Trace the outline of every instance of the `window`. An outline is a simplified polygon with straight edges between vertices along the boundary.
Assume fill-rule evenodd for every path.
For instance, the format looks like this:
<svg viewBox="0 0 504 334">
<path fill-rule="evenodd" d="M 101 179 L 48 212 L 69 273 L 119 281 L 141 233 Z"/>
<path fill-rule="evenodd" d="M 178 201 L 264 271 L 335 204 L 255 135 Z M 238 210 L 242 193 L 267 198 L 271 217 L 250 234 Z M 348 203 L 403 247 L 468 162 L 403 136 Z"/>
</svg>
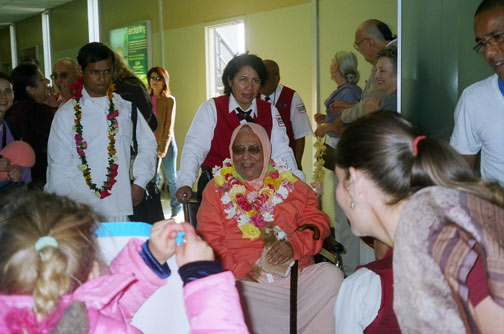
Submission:
<svg viewBox="0 0 504 334">
<path fill-rule="evenodd" d="M 215 97 L 223 94 L 224 88 L 222 82 L 222 74 L 228 62 L 237 54 L 245 53 L 245 32 L 243 20 L 238 20 L 217 25 L 206 26 L 206 56 L 207 78 L 207 98 Z"/>
</svg>

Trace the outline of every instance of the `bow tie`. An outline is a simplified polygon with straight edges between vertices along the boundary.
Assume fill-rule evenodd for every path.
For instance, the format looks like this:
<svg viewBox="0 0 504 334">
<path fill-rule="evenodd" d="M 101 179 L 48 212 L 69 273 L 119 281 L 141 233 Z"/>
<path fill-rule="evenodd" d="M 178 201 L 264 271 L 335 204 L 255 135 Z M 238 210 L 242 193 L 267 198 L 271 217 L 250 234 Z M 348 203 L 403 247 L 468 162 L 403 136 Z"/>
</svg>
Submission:
<svg viewBox="0 0 504 334">
<path fill-rule="evenodd" d="M 252 109 L 251 109 L 247 111 L 243 111 L 241 108 L 237 107 L 236 109 L 238 118 L 239 118 L 240 122 L 243 120 L 246 120 L 247 122 L 251 122 L 255 123 L 255 121 L 250 115 L 252 111 Z"/>
<path fill-rule="evenodd" d="M 264 100 L 267 102 L 268 102 L 272 99 L 268 96 L 265 96 Z"/>
</svg>

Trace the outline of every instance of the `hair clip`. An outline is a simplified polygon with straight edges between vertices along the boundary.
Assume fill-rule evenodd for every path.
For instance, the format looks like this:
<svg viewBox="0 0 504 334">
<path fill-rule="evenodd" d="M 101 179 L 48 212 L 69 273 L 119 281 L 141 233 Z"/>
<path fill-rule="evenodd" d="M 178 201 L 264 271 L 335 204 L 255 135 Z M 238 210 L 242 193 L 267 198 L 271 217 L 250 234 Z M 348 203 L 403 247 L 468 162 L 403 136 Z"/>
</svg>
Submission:
<svg viewBox="0 0 504 334">
<path fill-rule="evenodd" d="M 38 252 L 44 248 L 47 247 L 59 248 L 58 242 L 53 237 L 49 236 L 42 236 L 44 237 L 40 237 L 35 244 L 35 248 L 36 252 Z"/>
<path fill-rule="evenodd" d="M 426 138 L 425 134 L 420 136 L 418 136 L 413 140 L 412 144 L 412 148 L 415 155 L 419 154 L 418 153 L 418 143 L 422 140 Z"/>
</svg>

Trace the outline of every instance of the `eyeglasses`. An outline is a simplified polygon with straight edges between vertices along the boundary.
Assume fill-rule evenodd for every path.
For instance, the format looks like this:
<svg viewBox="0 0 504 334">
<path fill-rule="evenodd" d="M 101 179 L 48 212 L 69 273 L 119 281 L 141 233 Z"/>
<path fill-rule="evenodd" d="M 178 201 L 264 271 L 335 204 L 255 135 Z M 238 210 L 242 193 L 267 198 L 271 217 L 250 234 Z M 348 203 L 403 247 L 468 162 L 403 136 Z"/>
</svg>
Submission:
<svg viewBox="0 0 504 334">
<path fill-rule="evenodd" d="M 262 147 L 257 145 L 251 145 L 247 147 L 247 146 L 240 145 L 238 146 L 234 146 L 232 147 L 232 151 L 234 155 L 244 155 L 247 150 L 250 155 L 256 155 L 260 153 L 262 151 Z"/>
<path fill-rule="evenodd" d="M 159 76 L 157 77 L 150 77 L 150 80 L 153 81 L 162 81 L 163 79 L 163 78 Z"/>
<path fill-rule="evenodd" d="M 479 54 L 482 54 L 488 45 L 492 46 L 496 46 L 502 44 L 504 41 L 504 32 L 496 32 L 488 37 L 488 39 L 479 41 L 473 48 L 474 51 Z"/>
<path fill-rule="evenodd" d="M 360 44 L 364 41 L 370 38 L 365 37 L 367 38 L 364 38 L 358 42 L 354 43 L 353 46 L 356 50 L 359 50 Z"/>
<path fill-rule="evenodd" d="M 60 72 L 62 73 L 57 74 L 59 73 L 52 73 L 50 76 L 52 80 L 58 80 L 58 78 L 61 78 L 63 80 L 68 78 L 69 77 L 69 73 L 67 72 Z"/>
</svg>

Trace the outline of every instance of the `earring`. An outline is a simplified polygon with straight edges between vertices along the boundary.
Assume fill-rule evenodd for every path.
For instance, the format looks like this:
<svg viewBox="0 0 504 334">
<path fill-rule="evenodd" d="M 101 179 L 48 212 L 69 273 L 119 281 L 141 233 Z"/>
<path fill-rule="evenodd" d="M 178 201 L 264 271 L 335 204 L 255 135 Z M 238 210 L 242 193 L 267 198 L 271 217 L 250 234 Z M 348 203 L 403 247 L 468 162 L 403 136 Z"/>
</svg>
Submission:
<svg viewBox="0 0 504 334">
<path fill-rule="evenodd" d="M 356 207 L 356 202 L 352 200 L 350 204 L 350 208 L 353 209 Z"/>
</svg>

